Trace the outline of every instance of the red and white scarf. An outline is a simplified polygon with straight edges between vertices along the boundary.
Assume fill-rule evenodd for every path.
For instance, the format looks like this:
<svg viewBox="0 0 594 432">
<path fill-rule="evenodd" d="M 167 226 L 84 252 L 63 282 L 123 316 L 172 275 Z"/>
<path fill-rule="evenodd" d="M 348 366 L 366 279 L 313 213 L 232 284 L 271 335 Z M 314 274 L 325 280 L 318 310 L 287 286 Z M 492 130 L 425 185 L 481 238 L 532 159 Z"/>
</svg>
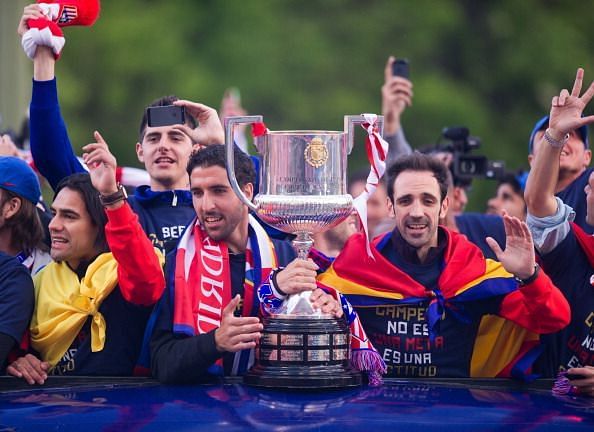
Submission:
<svg viewBox="0 0 594 432">
<path fill-rule="evenodd" d="M 191 336 L 207 333 L 219 327 L 223 310 L 231 300 L 232 294 L 231 279 L 228 248 L 225 242 L 211 240 L 196 219 L 186 230 L 181 238 L 177 249 L 174 280 L 175 292 L 173 298 L 173 332 Z M 271 270 L 279 266 L 273 244 L 265 231 L 250 214 L 249 219 L 243 299 L 242 316 L 257 316 L 259 307 L 256 290 L 259 285 L 269 277 Z M 241 374 L 253 364 L 253 354 L 248 349 L 236 354 L 231 374 Z M 218 360 L 216 370 L 210 370 L 215 373 L 222 373 L 222 360 Z"/>
<path fill-rule="evenodd" d="M 368 135 L 365 142 L 367 158 L 370 164 L 370 170 L 364 191 L 354 200 L 353 205 L 359 216 L 365 235 L 369 238 L 367 218 L 367 202 L 369 198 L 376 190 L 380 180 L 384 174 L 386 169 L 386 160 L 389 146 L 379 133 L 377 126 L 377 114 L 362 114 L 367 121 L 361 125 L 366 130 Z M 366 244 L 367 255 L 371 258 L 373 257 L 370 246 L 369 241 Z"/>
</svg>

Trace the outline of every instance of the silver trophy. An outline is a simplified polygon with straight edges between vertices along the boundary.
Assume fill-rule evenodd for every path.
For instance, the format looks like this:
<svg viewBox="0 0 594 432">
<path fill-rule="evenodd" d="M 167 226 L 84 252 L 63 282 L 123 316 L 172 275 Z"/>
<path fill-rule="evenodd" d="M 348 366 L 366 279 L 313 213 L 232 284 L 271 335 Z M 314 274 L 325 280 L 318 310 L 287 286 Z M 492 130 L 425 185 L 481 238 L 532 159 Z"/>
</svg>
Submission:
<svg viewBox="0 0 594 432">
<path fill-rule="evenodd" d="M 366 122 L 362 115 L 345 117 L 345 131 L 296 130 L 292 131 L 268 131 L 255 139 L 255 145 L 262 158 L 260 170 L 260 190 L 252 202 L 245 197 L 234 176 L 233 139 L 235 125 L 262 123 L 262 116 L 228 117 L 226 129 L 227 171 L 231 186 L 240 199 L 264 222 L 284 232 L 295 235 L 292 245 L 300 259 L 306 259 L 313 244 L 311 235 L 328 229 L 340 223 L 353 212 L 353 199 L 347 192 L 347 157 L 353 148 L 355 126 Z M 349 331 L 345 321 L 313 310 L 307 292 L 288 297 L 279 313 L 263 319 L 264 328 L 263 335 L 256 349 L 256 364 L 245 377 L 246 383 L 266 387 L 343 387 L 361 384 L 361 376 L 350 368 Z M 382 135 L 383 118 L 378 116 L 377 127 Z"/>
</svg>

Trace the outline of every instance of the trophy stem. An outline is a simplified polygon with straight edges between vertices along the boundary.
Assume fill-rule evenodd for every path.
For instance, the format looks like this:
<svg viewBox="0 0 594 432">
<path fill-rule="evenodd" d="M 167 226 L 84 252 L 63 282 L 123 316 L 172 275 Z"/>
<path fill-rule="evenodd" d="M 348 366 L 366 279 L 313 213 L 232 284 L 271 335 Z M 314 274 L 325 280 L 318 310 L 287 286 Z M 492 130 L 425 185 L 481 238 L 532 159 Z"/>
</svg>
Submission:
<svg viewBox="0 0 594 432">
<path fill-rule="evenodd" d="M 314 243 L 313 240 L 308 232 L 296 232 L 296 238 L 292 241 L 292 245 L 295 250 L 297 254 L 299 259 L 307 260 L 308 258 L 309 252 Z"/>
</svg>

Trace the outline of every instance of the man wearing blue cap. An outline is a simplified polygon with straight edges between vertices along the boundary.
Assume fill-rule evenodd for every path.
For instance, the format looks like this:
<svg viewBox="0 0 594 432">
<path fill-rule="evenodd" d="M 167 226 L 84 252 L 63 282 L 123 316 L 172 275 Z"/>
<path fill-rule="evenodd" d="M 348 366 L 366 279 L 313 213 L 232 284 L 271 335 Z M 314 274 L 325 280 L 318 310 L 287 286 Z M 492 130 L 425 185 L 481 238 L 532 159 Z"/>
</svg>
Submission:
<svg viewBox="0 0 594 432">
<path fill-rule="evenodd" d="M 569 136 L 563 146 L 559 161 L 559 173 L 554 192 L 564 203 L 572 207 L 575 212 L 574 222 L 589 234 L 594 234 L 594 227 L 586 223 L 586 203 L 584 189 L 588 183 L 588 179 L 594 168 L 587 168 L 591 161 L 592 154 L 589 148 L 587 125 L 582 126 L 569 132 Z M 549 116 L 547 115 L 539 120 L 535 125 L 530 136 L 528 160 L 531 166 L 541 147 L 542 139 L 549 124 Z"/>
<path fill-rule="evenodd" d="M 44 230 L 36 207 L 41 195 L 38 177 L 25 161 L 16 157 L 6 156 L 0 158 L 0 251 L 15 257 L 34 274 L 42 267 L 51 261 L 47 246 L 44 242 Z"/>
<path fill-rule="evenodd" d="M 540 255 L 543 268 L 567 299 L 571 307 L 571 322 L 564 330 L 542 338 L 545 350 L 535 366 L 535 372 L 548 376 L 559 372 L 572 374 L 560 379 L 561 384 L 572 386 L 580 394 L 594 396 L 594 237 L 585 233 L 580 224 L 591 229 L 594 224 L 594 176 L 591 169 L 586 168 L 591 156 L 587 146 L 586 124 L 594 123 L 594 116 L 582 116 L 583 112 L 594 96 L 594 82 L 582 93 L 584 70 L 579 68 L 571 93 L 565 89 L 552 98 L 550 117 L 546 119 L 547 129 L 541 134 L 536 126 L 533 134 L 535 150 L 525 192 L 525 197 L 528 210 L 527 223 L 533 235 L 535 245 Z M 574 201 L 570 202 L 560 199 L 562 195 L 572 197 L 567 193 L 572 191 Z M 582 209 L 583 213 L 574 220 L 574 210 Z"/>
</svg>

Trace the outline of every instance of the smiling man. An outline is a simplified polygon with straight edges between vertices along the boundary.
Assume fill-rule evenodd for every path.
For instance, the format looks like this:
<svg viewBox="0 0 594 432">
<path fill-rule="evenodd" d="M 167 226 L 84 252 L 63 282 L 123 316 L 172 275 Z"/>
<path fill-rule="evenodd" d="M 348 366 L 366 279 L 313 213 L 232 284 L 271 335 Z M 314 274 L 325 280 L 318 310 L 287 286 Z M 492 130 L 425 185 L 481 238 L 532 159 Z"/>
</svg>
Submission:
<svg viewBox="0 0 594 432">
<path fill-rule="evenodd" d="M 559 160 L 559 168 L 557 180 L 554 186 L 554 193 L 566 204 L 572 207 L 575 213 L 574 222 L 587 233 L 594 234 L 594 226 L 587 223 L 586 218 L 587 210 L 584 189 L 588 183 L 589 178 L 594 169 L 588 167 L 591 161 L 592 155 L 589 145 L 587 124 L 568 132 L 568 138 L 561 149 Z M 547 146 L 543 138 L 546 130 L 550 124 L 548 115 L 536 122 L 529 139 L 529 151 L 528 160 L 532 169 L 535 160 L 542 148 Z"/>
<path fill-rule="evenodd" d="M 121 189 L 116 182 L 116 161 L 99 134 L 95 133 L 96 142 L 85 146 L 84 160 L 90 167 L 90 175 L 86 173 L 73 174 L 60 182 L 51 208 L 54 215 L 49 225 L 52 261 L 35 275 L 34 280 L 36 302 L 30 326 L 30 344 L 33 351 L 19 358 L 8 366 L 7 373 L 24 379 L 30 384 L 43 384 L 49 374 L 60 375 L 131 376 L 138 359 L 145 326 L 152 308 L 162 293 L 165 283 L 161 266 L 160 254 L 155 251 L 139 225 L 137 216 L 132 212 Z"/>
<path fill-rule="evenodd" d="M 288 242 L 270 238 L 233 191 L 227 177 L 224 145 L 211 145 L 193 154 L 187 167 L 196 218 L 183 235 L 177 248 L 168 255 L 166 262 L 167 287 L 159 304 L 159 312 L 150 344 L 152 374 L 162 382 L 193 382 L 219 375 L 238 375 L 244 373 L 253 363 L 253 349 L 261 335 L 262 327 L 258 317 L 260 306 L 257 289 L 264 284 L 269 286 L 269 291 L 275 299 L 303 291 L 312 291 L 311 300 L 315 308 L 341 317 L 342 311 L 339 303 L 316 287 L 316 265 L 310 260 L 295 259 L 295 253 Z M 252 198 L 255 173 L 251 158 L 236 148 L 235 155 L 235 175 L 242 190 L 248 198 Z"/>
<path fill-rule="evenodd" d="M 447 195 L 447 168 L 442 162 L 428 155 L 415 153 L 398 159 L 387 171 L 387 191 L 394 208 L 396 227 L 394 231 L 375 239 L 371 246 L 372 257 L 367 256 L 365 238 L 360 234 L 353 235 L 330 268 L 320 278 L 320 282 L 341 291 L 356 309 L 371 341 L 383 357 L 390 377 L 467 377 L 471 375 L 489 376 L 506 375 L 505 368 L 516 353 L 499 353 L 502 359 L 498 367 L 487 370 L 474 367 L 475 359 L 481 355 L 481 346 L 475 343 L 482 317 L 488 314 L 498 314 L 535 333 L 553 332 L 565 326 L 569 319 L 569 308 L 561 293 L 536 266 L 532 241 L 526 225 L 516 218 L 504 216 L 507 244 L 504 252 L 492 238 L 487 240 L 501 262 L 485 259 L 479 249 L 463 236 L 438 225 L 440 217 L 445 215 L 449 202 Z"/>
</svg>

